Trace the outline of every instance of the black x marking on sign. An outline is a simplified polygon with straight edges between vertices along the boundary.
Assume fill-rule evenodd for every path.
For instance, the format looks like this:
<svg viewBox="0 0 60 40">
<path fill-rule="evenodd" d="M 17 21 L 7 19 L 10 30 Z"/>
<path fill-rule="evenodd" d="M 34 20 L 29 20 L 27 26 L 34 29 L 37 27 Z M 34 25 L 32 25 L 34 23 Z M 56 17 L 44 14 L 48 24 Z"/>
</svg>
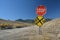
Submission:
<svg viewBox="0 0 60 40">
<path fill-rule="evenodd" d="M 41 20 L 43 20 L 43 18 L 40 20 L 39 19 L 37 16 L 38 22 L 35 24 L 38 24 L 40 22 L 42 25 L 43 23 L 42 24 Z"/>
</svg>

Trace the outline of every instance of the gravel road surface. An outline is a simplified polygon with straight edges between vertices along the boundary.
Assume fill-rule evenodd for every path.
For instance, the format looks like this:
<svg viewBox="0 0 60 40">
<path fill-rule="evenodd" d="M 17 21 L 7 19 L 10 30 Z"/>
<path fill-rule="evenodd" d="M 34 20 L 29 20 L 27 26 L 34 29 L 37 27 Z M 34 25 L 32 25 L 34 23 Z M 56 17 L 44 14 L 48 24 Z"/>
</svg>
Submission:
<svg viewBox="0 0 60 40">
<path fill-rule="evenodd" d="M 38 36 L 38 27 L 36 26 L 29 26 L 31 27 L 20 28 L 12 29 L 4 30 L 0 30 L 0 40 L 32 40 L 34 39 L 32 39 L 34 35 L 34 37 L 35 38 L 35 36 Z M 35 39 L 34 40 L 37 40 L 39 38 Z"/>
</svg>

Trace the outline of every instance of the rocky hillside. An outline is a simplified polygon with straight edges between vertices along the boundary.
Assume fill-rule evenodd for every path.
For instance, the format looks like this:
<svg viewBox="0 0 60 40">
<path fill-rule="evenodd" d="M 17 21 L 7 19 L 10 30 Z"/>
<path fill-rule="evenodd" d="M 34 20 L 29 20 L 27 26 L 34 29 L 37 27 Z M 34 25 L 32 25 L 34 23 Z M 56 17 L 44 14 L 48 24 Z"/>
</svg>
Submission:
<svg viewBox="0 0 60 40">
<path fill-rule="evenodd" d="M 58 19 L 55 19 L 51 21 L 47 22 L 41 27 L 42 31 L 42 35 L 44 39 L 45 40 L 60 40 L 60 18 L 56 18 Z"/>
<path fill-rule="evenodd" d="M 4 28 L 2 29 L 7 28 L 17 28 L 26 27 L 32 25 L 29 23 L 20 21 L 16 21 L 6 20 L 0 19 L 0 28 Z"/>
<path fill-rule="evenodd" d="M 0 32 L 0 35 L 1 37 L 0 38 L 1 40 L 60 40 L 60 18 L 54 19 L 43 24 L 43 26 L 40 28 L 40 34 L 39 34 L 39 27 L 35 25 L 34 26 L 29 26 L 30 27 L 20 28 L 20 29 L 13 29 L 13 30 L 3 30 Z M 7 34 L 9 34 L 10 33 L 11 35 L 9 35 L 7 36 Z M 14 35 L 13 33 L 15 33 Z M 6 34 L 6 33 L 8 33 Z M 5 33 L 5 34 L 4 34 Z M 2 35 L 1 35 L 2 34 Z M 3 36 L 3 37 L 2 36 Z M 5 37 L 4 37 L 5 36 Z"/>
</svg>

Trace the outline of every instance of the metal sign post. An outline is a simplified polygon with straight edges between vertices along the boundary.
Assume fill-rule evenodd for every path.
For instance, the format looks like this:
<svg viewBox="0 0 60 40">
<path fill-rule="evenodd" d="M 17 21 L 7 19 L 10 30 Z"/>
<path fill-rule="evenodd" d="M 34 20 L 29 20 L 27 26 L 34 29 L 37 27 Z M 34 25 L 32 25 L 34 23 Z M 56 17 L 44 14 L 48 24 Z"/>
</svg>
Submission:
<svg viewBox="0 0 60 40">
<path fill-rule="evenodd" d="M 36 12 L 38 16 L 36 17 L 35 22 L 36 25 L 39 26 L 39 34 L 42 34 L 41 27 L 46 21 L 43 16 L 46 14 L 46 7 L 43 5 L 41 5 L 37 7 Z"/>
<path fill-rule="evenodd" d="M 40 32 L 41 30 L 40 31 L 41 28 L 39 26 L 39 35 L 42 33 Z"/>
<path fill-rule="evenodd" d="M 39 16 L 37 18 L 36 16 L 35 23 L 38 27 L 39 25 L 39 34 L 41 34 L 42 33 L 41 28 L 42 25 L 44 24 L 46 20 L 43 18 L 45 17 Z"/>
</svg>

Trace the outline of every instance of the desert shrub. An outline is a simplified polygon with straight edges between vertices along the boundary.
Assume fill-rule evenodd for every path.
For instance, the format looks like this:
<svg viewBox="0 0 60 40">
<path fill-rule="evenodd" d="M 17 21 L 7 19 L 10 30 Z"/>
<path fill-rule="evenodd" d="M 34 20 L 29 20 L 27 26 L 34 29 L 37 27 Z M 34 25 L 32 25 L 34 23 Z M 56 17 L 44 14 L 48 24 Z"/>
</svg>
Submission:
<svg viewBox="0 0 60 40">
<path fill-rule="evenodd" d="M 21 26 L 16 26 L 16 28 L 24 28 Z"/>
<path fill-rule="evenodd" d="M 13 29 L 13 27 L 11 26 L 9 26 L 5 29 Z"/>
</svg>

